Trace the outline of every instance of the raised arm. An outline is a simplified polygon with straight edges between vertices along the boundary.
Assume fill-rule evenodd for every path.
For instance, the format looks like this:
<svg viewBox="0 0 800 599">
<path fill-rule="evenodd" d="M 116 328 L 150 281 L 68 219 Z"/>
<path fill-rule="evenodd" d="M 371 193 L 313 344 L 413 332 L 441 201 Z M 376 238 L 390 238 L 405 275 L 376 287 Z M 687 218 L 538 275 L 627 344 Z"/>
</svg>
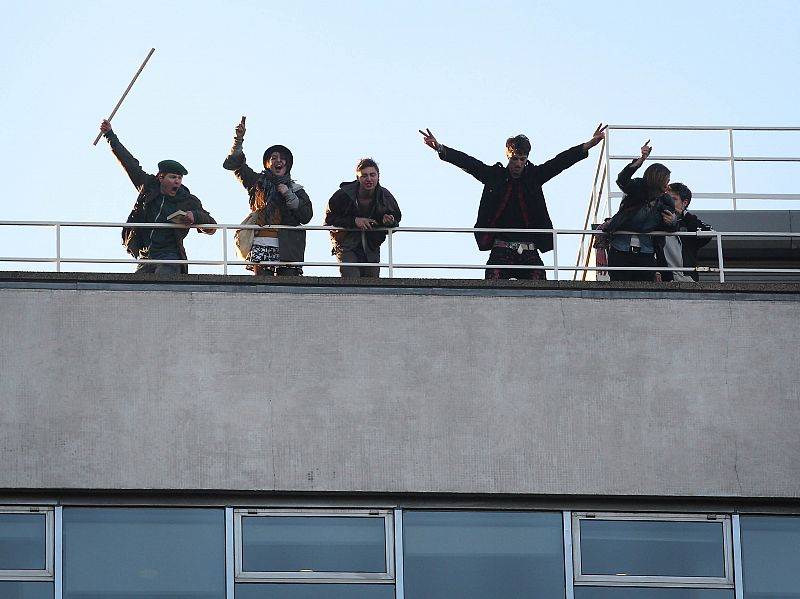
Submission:
<svg viewBox="0 0 800 599">
<path fill-rule="evenodd" d="M 100 132 L 109 143 L 111 150 L 129 177 L 135 188 L 139 191 L 151 175 L 147 173 L 142 169 L 138 160 L 123 146 L 114 132 L 109 121 L 103 120 L 100 126 Z"/>
<path fill-rule="evenodd" d="M 601 123 L 595 130 L 591 139 L 585 142 L 560 153 L 551 159 L 539 165 L 533 167 L 532 172 L 535 172 L 540 185 L 545 183 L 581 160 L 585 159 L 588 155 L 588 150 L 602 141 L 605 137 L 605 133 L 607 126 Z"/>
<path fill-rule="evenodd" d="M 437 152 L 441 160 L 455 165 L 474 177 L 482 183 L 486 184 L 491 176 L 493 167 L 485 164 L 478 160 L 464 153 L 444 145 L 438 142 L 430 130 L 426 129 L 418 132 L 423 135 L 423 142 Z"/>
<path fill-rule="evenodd" d="M 641 156 L 624 167 L 618 176 L 617 181 L 618 186 L 624 193 L 636 193 L 637 187 L 632 180 L 633 175 L 649 156 L 652 150 L 649 138 L 641 148 Z"/>
<path fill-rule="evenodd" d="M 608 125 L 604 125 L 600 123 L 593 134 L 592 138 L 583 144 L 583 149 L 588 152 L 588 150 L 600 143 L 605 138 Z"/>
<path fill-rule="evenodd" d="M 229 154 L 223 162 L 223 168 L 233 171 L 235 176 L 247 190 L 256 182 L 258 176 L 256 172 L 246 164 L 246 159 L 243 150 L 243 143 L 246 130 L 245 122 L 247 117 L 242 116 L 240 122 L 235 128 L 234 142 Z"/>
</svg>

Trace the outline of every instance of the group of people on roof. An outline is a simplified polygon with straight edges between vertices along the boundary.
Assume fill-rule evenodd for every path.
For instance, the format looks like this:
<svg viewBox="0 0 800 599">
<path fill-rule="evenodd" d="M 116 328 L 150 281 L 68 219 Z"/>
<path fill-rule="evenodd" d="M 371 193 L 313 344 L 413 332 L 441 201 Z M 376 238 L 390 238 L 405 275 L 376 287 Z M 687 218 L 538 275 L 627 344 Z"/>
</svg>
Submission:
<svg viewBox="0 0 800 599">
<path fill-rule="evenodd" d="M 530 162 L 531 143 L 524 134 L 506 140 L 507 164 L 489 165 L 439 142 L 430 129 L 420 130 L 425 144 L 437 152 L 440 159 L 463 169 L 484 185 L 475 228 L 506 229 L 510 231 L 474 233 L 480 251 L 489 251 L 485 279 L 547 279 L 540 254 L 553 250 L 552 234 L 528 232 L 524 229 L 553 229 L 542 188 L 543 184 L 589 155 L 588 151 L 604 139 L 606 126 L 599 125 L 589 140 L 570 148 L 538 166 Z M 302 266 L 290 264 L 304 261 L 306 239 L 304 229 L 283 228 L 308 224 L 314 213 L 307 191 L 290 176 L 295 157 L 285 145 L 272 145 L 263 153 L 263 169 L 259 173 L 248 165 L 243 149 L 247 121 L 244 116 L 235 128 L 234 143 L 222 166 L 232 171 L 248 193 L 250 214 L 243 224 L 259 225 L 250 235 L 237 235 L 237 249 L 255 275 L 302 276 Z M 622 170 L 617 182 L 625 194 L 618 213 L 603 226 L 607 232 L 613 234 L 609 251 L 609 266 L 655 266 L 657 253 L 672 267 L 676 254 L 685 253 L 678 266 L 694 266 L 685 236 L 661 242 L 647 234 L 657 230 L 708 230 L 708 226 L 686 211 L 692 193 L 682 184 L 669 185 L 669 170 L 661 164 L 652 164 L 641 179 L 631 177 L 652 151 L 647 141 L 640 157 Z M 331 231 L 332 252 L 339 260 L 341 277 L 379 277 L 380 249 L 390 228 L 399 226 L 402 215 L 396 198 L 380 184 L 379 165 L 371 158 L 362 158 L 356 166 L 356 180 L 342 183 L 327 203 L 324 224 L 338 228 Z M 177 160 L 160 161 L 157 174 L 147 174 L 119 140 L 106 119 L 99 128 L 139 193 L 127 223 L 173 223 L 198 226 L 198 232 L 212 234 L 217 230 L 200 226 L 217 223 L 182 183 L 187 171 Z M 130 255 L 140 260 L 136 273 L 187 273 L 187 265 L 163 261 L 187 260 L 183 242 L 189 228 L 173 227 L 125 227 L 122 241 Z M 611 271 L 611 280 L 653 280 L 653 271 Z M 664 281 L 672 277 L 672 271 L 664 271 Z M 684 274 L 675 272 L 676 281 Z"/>
</svg>

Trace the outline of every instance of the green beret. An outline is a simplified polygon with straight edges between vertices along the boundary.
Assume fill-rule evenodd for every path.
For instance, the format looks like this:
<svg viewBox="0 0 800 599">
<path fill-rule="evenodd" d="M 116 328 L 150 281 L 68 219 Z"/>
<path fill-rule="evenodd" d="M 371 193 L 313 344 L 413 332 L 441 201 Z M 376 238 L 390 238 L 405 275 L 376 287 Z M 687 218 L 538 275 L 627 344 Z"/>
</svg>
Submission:
<svg viewBox="0 0 800 599">
<path fill-rule="evenodd" d="M 188 171 L 178 162 L 174 160 L 164 160 L 158 163 L 158 168 L 160 173 L 178 174 L 184 176 L 188 174 Z"/>
</svg>

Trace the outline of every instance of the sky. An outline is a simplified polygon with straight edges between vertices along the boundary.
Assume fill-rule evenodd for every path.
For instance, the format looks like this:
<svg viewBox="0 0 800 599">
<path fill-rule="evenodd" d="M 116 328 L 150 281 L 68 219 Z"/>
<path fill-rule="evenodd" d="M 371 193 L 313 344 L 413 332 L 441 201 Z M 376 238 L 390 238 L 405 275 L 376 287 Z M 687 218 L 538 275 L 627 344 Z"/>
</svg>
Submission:
<svg viewBox="0 0 800 599">
<path fill-rule="evenodd" d="M 116 134 L 149 173 L 162 158 L 178 159 L 190 172 L 183 181 L 219 223 L 237 224 L 248 215 L 247 194 L 232 174 L 221 167 L 241 115 L 248 116 L 244 149 L 250 165 L 260 171 L 263 150 L 278 142 L 294 152 L 293 178 L 306 188 L 315 209 L 311 225 L 321 225 L 328 200 L 342 181 L 353 181 L 357 159 L 371 155 L 381 166 L 381 183 L 399 199 L 404 227 L 473 227 L 482 185 L 470 176 L 441 160 L 423 144 L 417 129 L 429 127 L 440 141 L 488 163 L 505 162 L 504 139 L 523 132 L 532 140 L 531 160 L 536 164 L 590 138 L 598 123 L 658 126 L 800 126 L 800 65 L 800 0 L 675 0 L 671 2 L 520 0 L 282 2 L 245 1 L 32 1 L 5 4 L 0 25 L 0 108 L 5 119 L 0 134 L 0 165 L 4 183 L 0 221 L 124 222 L 138 194 L 103 140 L 92 146 L 101 120 L 107 117 L 151 47 L 157 49 L 112 122 Z M 394 239 L 394 260 L 401 263 L 484 264 L 488 254 L 477 251 L 472 234 L 399 232 Z M 600 149 L 544 186 L 551 216 L 557 229 L 582 229 Z M 654 155 L 714 155 L 728 152 L 727 133 L 613 132 L 611 153 L 635 156 L 645 139 L 651 139 Z M 61 228 L 62 257 L 126 259 L 117 228 Z M 55 235 L 53 228 L 0 226 L 0 257 L 54 257 Z M 740 192 L 796 193 L 800 164 L 785 164 L 737 171 Z M 670 164 L 674 180 L 683 180 L 696 191 L 717 192 L 730 185 L 725 165 Z M 746 154 L 800 156 L 799 133 L 737 137 L 737 150 Z M 209 237 L 191 231 L 186 246 L 190 259 L 222 260 L 222 233 Z M 306 261 L 333 262 L 327 231 L 309 232 Z M 477 278 L 482 270 L 397 270 L 395 276 Z M 63 270 L 133 271 L 133 264 L 69 264 Z M 559 237 L 559 264 L 574 264 L 578 241 Z M 3 270 L 54 270 L 54 265 L 4 261 Z M 306 275 L 338 276 L 334 267 L 310 267 Z M 190 266 L 190 272 L 223 272 L 219 266 Z"/>
</svg>

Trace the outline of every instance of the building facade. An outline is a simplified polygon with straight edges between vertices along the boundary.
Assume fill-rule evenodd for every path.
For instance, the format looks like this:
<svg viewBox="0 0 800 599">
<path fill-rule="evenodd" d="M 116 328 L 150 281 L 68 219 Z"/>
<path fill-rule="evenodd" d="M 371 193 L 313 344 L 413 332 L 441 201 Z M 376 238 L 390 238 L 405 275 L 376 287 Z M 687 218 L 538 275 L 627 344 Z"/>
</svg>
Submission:
<svg viewBox="0 0 800 599">
<path fill-rule="evenodd" d="M 264 598 L 402 599 L 508 597 L 586 599 L 781 599 L 800 597 L 800 373 L 796 365 L 800 288 L 795 284 L 628 285 L 611 283 L 440 281 L 380 281 L 356 284 L 309 277 L 302 284 L 216 276 L 151 277 L 7 273 L 0 282 L 0 428 L 0 595 L 3 599 Z"/>
</svg>

